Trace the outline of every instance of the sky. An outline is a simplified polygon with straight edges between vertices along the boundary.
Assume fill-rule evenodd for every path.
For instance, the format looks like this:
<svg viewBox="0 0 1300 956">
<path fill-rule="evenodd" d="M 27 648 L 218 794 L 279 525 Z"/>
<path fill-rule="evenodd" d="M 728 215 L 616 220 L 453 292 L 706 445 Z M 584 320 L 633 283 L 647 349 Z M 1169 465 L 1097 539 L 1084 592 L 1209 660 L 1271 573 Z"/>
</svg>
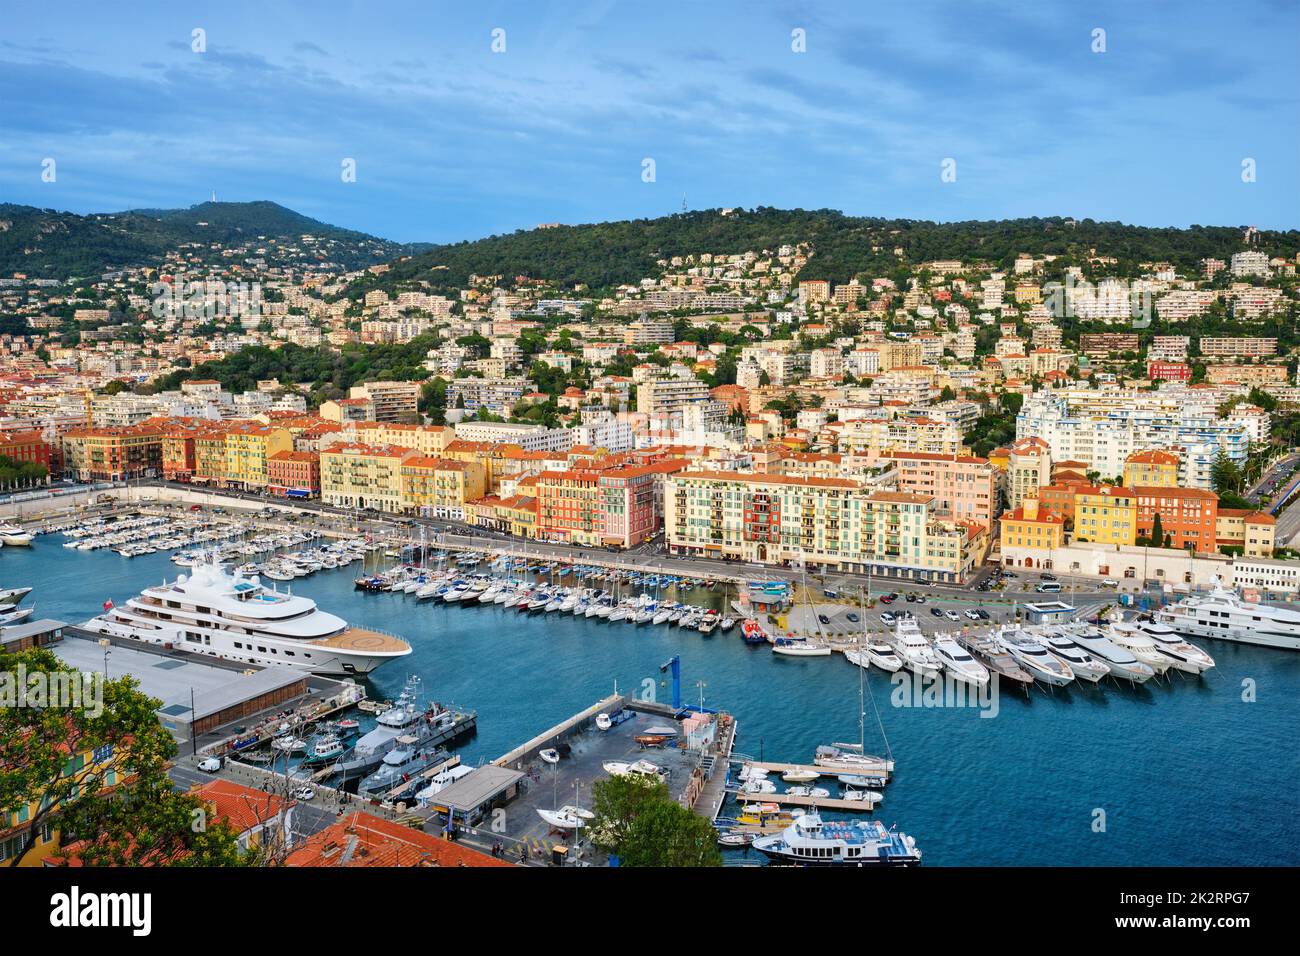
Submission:
<svg viewBox="0 0 1300 956">
<path fill-rule="evenodd" d="M 553 222 L 573 223 L 666 215 L 687 207 L 839 208 L 847 213 L 945 221 L 1059 215 L 1157 225 L 1216 224 L 1300 228 L 1300 4 L 1291 0 L 1097 2 L 870 0 L 807 2 L 628 0 L 447 3 L 399 2 L 50 3 L 7 0 L 0 22 L 0 200 L 85 213 L 188 206 L 206 200 L 273 200 L 317 219 L 400 241 L 458 241 Z"/>
</svg>

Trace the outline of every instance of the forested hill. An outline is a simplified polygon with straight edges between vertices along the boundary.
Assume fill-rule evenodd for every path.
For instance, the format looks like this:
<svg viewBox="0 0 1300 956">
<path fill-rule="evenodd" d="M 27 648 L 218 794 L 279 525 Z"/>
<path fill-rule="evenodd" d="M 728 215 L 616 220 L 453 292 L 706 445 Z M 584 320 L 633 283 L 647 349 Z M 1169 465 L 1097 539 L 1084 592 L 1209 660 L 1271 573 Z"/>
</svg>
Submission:
<svg viewBox="0 0 1300 956">
<path fill-rule="evenodd" d="M 228 263 L 221 251 L 245 246 L 247 255 L 278 265 L 332 263 L 350 270 L 427 248 L 407 246 L 322 223 L 267 200 L 246 203 L 206 202 L 184 209 L 142 209 L 113 213 L 83 215 L 22 205 L 0 204 L 0 276 L 19 272 L 42 278 L 90 277 L 122 267 L 157 265 L 165 254 L 185 246 L 206 260 L 209 246 L 213 264 Z"/>
<path fill-rule="evenodd" d="M 502 275 L 509 284 L 517 275 L 554 280 L 568 288 L 580 283 L 596 289 L 636 281 L 657 272 L 656 259 L 695 253 L 731 253 L 776 248 L 784 243 L 811 242 L 816 253 L 799 278 L 819 278 L 842 283 L 856 275 L 889 276 L 905 265 L 939 259 L 990 262 L 1009 269 L 1016 254 L 1056 254 L 1081 262 L 1091 252 L 1120 259 L 1119 274 L 1137 273 L 1137 262 L 1166 261 L 1192 271 L 1204 257 L 1226 258 L 1243 247 L 1241 227 L 1148 228 L 1112 222 L 1050 218 L 942 223 L 847 216 L 834 210 L 783 210 L 761 207 L 751 210 L 691 212 L 659 218 L 534 229 L 465 242 L 435 246 L 377 276 L 366 276 L 348 290 L 353 298 L 372 288 L 394 289 L 421 280 L 444 289 L 464 288 L 470 275 Z M 1293 256 L 1300 247 L 1300 232 L 1260 232 L 1258 249 Z"/>
</svg>

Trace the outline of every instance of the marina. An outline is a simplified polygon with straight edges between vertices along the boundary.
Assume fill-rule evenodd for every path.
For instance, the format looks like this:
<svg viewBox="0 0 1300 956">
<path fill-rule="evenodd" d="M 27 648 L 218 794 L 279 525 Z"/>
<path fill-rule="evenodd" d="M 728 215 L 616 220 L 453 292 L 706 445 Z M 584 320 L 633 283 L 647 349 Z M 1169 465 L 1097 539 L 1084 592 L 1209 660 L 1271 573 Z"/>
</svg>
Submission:
<svg viewBox="0 0 1300 956">
<path fill-rule="evenodd" d="M 1056 689 L 1000 695 L 996 719 L 981 719 L 978 707 L 891 706 L 895 675 L 879 667 L 850 667 L 839 653 L 830 660 L 781 657 L 740 639 L 740 627 L 711 637 L 668 624 L 612 626 L 596 617 L 541 609 L 529 614 L 494 603 L 421 600 L 414 594 L 357 590 L 358 573 L 389 574 L 395 561 L 373 550 L 362 561 L 293 581 L 293 591 L 359 625 L 408 639 L 413 653 L 361 680 L 373 701 L 396 701 L 411 673 L 423 678 L 426 699 L 465 701 L 477 714 L 477 733 L 451 750 L 461 767 L 481 769 L 533 740 L 538 754 L 555 743 L 539 736 L 606 699 L 613 679 L 650 704 L 669 699 L 669 681 L 659 668 L 667 657 L 682 657 L 684 695 L 728 710 L 738 750 L 773 772 L 808 766 L 815 749 L 833 735 L 856 739 L 859 675 L 883 718 L 897 762 L 875 815 L 917 838 L 927 866 L 967 863 L 1051 863 L 1086 853 L 1089 860 L 1177 864 L 1213 862 L 1212 842 L 1226 832 L 1245 841 L 1250 862 L 1297 862 L 1282 819 L 1298 810 L 1284 780 L 1294 772 L 1268 757 L 1268 739 L 1284 732 L 1288 717 L 1281 702 L 1242 706 L 1239 685 L 1243 677 L 1295 686 L 1297 661 L 1287 652 L 1207 640 L 1215 667 L 1195 675 L 1170 667 L 1160 681 L 1073 681 Z M 109 549 L 86 551 L 58 547 L 59 537 L 41 535 L 32 546 L 0 552 L 6 586 L 38 585 L 21 606 L 39 605 L 42 615 L 78 622 L 98 615 L 105 599 L 120 603 L 177 571 L 165 551 L 125 558 Z M 508 789 L 527 777 L 532 821 L 524 840 L 559 839 L 536 811 L 589 806 L 589 786 L 606 764 L 679 759 L 680 750 L 646 751 L 630 735 L 622 751 L 559 760 L 555 765 L 537 756 L 515 782 L 482 780 Z M 1281 798 L 1268 813 L 1179 768 L 1213 764 L 1227 773 L 1254 773 Z M 977 811 L 988 825 L 1038 832 L 1051 840 L 997 841 L 973 847 L 955 818 Z M 733 798 L 721 805 L 724 775 L 719 768 L 696 788 L 699 813 L 731 819 L 740 810 Z M 660 599 L 731 612 L 722 586 L 681 591 L 660 587 Z M 1109 813 L 1118 824 L 1100 841 L 1087 825 L 1098 780 L 1105 780 Z M 753 861 L 755 851 L 739 845 L 725 849 L 728 862 Z M 824 816 L 854 818 L 862 808 L 831 809 L 811 796 Z M 1032 766 L 1037 800 L 1027 803 L 1017 797 Z M 1210 804 L 1221 809 L 1211 832 L 1196 821 Z M 672 773 L 689 780 L 695 763 L 672 764 Z M 563 586 L 609 588 L 584 576 Z M 640 722 L 643 733 L 662 721 L 658 714 Z"/>
</svg>

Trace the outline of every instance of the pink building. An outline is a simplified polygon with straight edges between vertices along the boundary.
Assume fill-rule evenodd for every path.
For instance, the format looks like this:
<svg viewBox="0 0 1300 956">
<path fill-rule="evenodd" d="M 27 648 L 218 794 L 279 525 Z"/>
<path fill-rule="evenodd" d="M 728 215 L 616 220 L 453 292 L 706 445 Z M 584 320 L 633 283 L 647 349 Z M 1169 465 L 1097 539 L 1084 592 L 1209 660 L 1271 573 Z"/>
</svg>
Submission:
<svg viewBox="0 0 1300 956">
<path fill-rule="evenodd" d="M 986 528 L 991 528 L 998 498 L 995 471 L 988 459 L 971 456 L 892 451 L 882 453 L 881 458 L 893 463 L 898 468 L 898 491 L 933 498 L 933 515 L 940 517 L 978 522 Z"/>
</svg>

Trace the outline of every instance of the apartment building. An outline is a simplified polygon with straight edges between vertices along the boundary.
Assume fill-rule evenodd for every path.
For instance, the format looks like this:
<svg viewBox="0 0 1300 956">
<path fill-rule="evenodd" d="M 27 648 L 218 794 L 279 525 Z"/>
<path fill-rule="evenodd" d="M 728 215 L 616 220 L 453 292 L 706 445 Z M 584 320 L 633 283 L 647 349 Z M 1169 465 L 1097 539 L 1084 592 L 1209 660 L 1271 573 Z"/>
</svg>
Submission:
<svg viewBox="0 0 1300 956">
<path fill-rule="evenodd" d="M 491 443 L 506 443 L 516 445 L 527 451 L 566 451 L 573 443 L 574 436 L 570 428 L 549 428 L 540 424 L 463 421 L 456 424 L 454 429 L 456 439 L 465 441 Z"/>
<path fill-rule="evenodd" d="M 462 408 L 472 414 L 482 407 L 492 414 L 508 418 L 514 406 L 532 386 L 525 377 L 512 377 L 497 379 L 468 377 L 470 378 L 454 379 L 447 385 L 446 400 L 448 409 Z"/>
<path fill-rule="evenodd" d="M 1211 384 L 1224 384 L 1233 383 L 1254 386 L 1283 385 L 1288 382 L 1287 364 L 1253 364 L 1211 365 L 1206 368 L 1206 381 Z"/>
<path fill-rule="evenodd" d="M 687 405 L 711 398 L 709 387 L 704 381 L 693 378 L 667 378 L 652 380 L 639 385 L 637 389 L 637 411 L 644 414 L 657 415 L 679 411 Z"/>
<path fill-rule="evenodd" d="M 960 427 L 956 423 L 925 418 L 903 418 L 899 419 L 860 419 L 831 423 L 827 427 L 836 437 L 837 449 L 842 453 L 859 454 L 871 459 L 892 452 L 914 452 L 939 455 L 959 455 L 965 453 Z"/>
<path fill-rule="evenodd" d="M 1139 336 L 1135 333 L 1085 333 L 1080 336 L 1080 350 L 1083 354 L 1093 357 L 1105 357 L 1113 353 L 1120 354 L 1127 352 L 1137 352 L 1139 348 Z"/>
<path fill-rule="evenodd" d="M 1074 489 L 1073 541 L 1077 543 L 1087 542 L 1101 544 L 1134 545 L 1137 535 L 1137 508 L 1134 491 L 1112 486 L 1084 486 Z"/>
<path fill-rule="evenodd" d="M 1179 456 L 1174 452 L 1154 449 L 1135 453 L 1128 457 L 1124 464 L 1123 483 L 1125 487 L 1150 487 L 1173 488 L 1179 484 Z"/>
<path fill-rule="evenodd" d="M 982 525 L 960 521 L 946 522 L 931 516 L 927 497 L 899 492 L 874 492 L 856 481 L 690 470 L 670 477 L 665 492 L 665 537 L 670 553 L 821 569 L 872 573 L 906 579 L 962 582 L 983 556 L 988 534 Z"/>
<path fill-rule="evenodd" d="M 973 521 L 991 528 L 997 509 L 997 480 L 995 471 L 988 459 L 966 455 L 937 455 L 903 452 L 887 452 L 881 456 L 882 463 L 891 463 L 897 471 L 897 487 L 899 491 L 931 499 L 931 513 L 937 517 Z"/>
<path fill-rule="evenodd" d="M 1039 497 L 1040 489 L 1051 481 L 1052 469 L 1052 450 L 1046 442 L 1036 436 L 1018 440 L 1007 451 L 1007 503 L 1009 508 L 1020 508 L 1027 499 Z"/>
<path fill-rule="evenodd" d="M 162 470 L 162 426 L 150 421 L 131 426 L 71 429 L 62 436 L 62 449 L 65 475 L 83 481 L 119 481 L 158 476 Z"/>
<path fill-rule="evenodd" d="M 404 460 L 419 457 L 418 452 L 405 448 L 338 442 L 320 452 L 321 497 L 324 502 L 337 507 L 371 509 L 396 514 L 402 513 L 401 465 Z"/>
<path fill-rule="evenodd" d="M 1130 490 L 1136 501 L 1137 515 L 1137 536 L 1150 538 L 1158 514 L 1163 535 L 1168 547 L 1192 550 L 1199 553 L 1215 553 L 1217 549 L 1217 525 L 1218 497 L 1214 492 L 1200 489 L 1159 486 L 1134 486 Z M 1151 541 L 1154 546 L 1162 546 L 1159 542 Z"/>
<path fill-rule="evenodd" d="M 1053 458 L 1078 460 L 1107 478 L 1122 475 L 1125 462 L 1135 451 L 1180 448 L 1181 483 L 1190 487 L 1208 487 L 1209 473 L 1208 464 L 1220 452 L 1239 465 L 1245 462 L 1250 447 L 1249 428 L 1244 422 L 1220 419 L 1214 412 L 1184 407 L 1185 397 L 1161 393 L 1078 390 L 1043 390 L 1026 400 L 1017 419 L 1017 436 L 1040 438 L 1049 445 Z"/>
<path fill-rule="evenodd" d="M 288 450 L 280 450 L 271 455 L 267 463 L 267 491 L 274 495 L 293 498 L 319 498 L 321 490 L 320 481 L 320 455 L 315 452 Z"/>
<path fill-rule="evenodd" d="M 1271 558 L 1275 548 L 1276 518 L 1263 512 L 1257 512 L 1246 509 L 1232 509 L 1218 508 L 1216 522 L 1216 543 L 1219 548 L 1241 548 L 1243 556 Z"/>
<path fill-rule="evenodd" d="M 665 344 L 672 343 L 675 339 L 674 327 L 672 321 L 665 319 L 651 319 L 647 318 L 633 321 L 624 328 L 624 345 L 639 346 Z"/>
<path fill-rule="evenodd" d="M 1267 253 L 1256 251 L 1243 251 L 1232 254 L 1230 262 L 1230 271 L 1234 277 L 1256 276 L 1265 277 L 1269 276 L 1269 258 Z"/>
<path fill-rule="evenodd" d="M 1202 337 L 1198 343 L 1202 356 L 1208 358 L 1257 358 L 1276 355 L 1278 351 L 1278 339 L 1271 337 Z"/>
<path fill-rule="evenodd" d="M 422 516 L 461 521 L 466 519 L 466 504 L 483 497 L 486 492 L 485 469 L 481 463 L 414 455 L 405 457 L 400 461 L 400 507 L 403 512 Z"/>
<path fill-rule="evenodd" d="M 374 381 L 352 387 L 349 392 L 349 397 L 355 399 L 360 398 L 369 399 L 373 406 L 373 419 L 382 422 L 404 422 L 415 423 L 419 421 L 418 406 L 421 383 L 413 381 Z"/>
<path fill-rule="evenodd" d="M 239 423 L 226 429 L 225 436 L 226 457 L 224 477 L 227 484 L 247 490 L 261 490 L 269 484 L 267 464 L 270 458 L 280 452 L 293 450 L 293 438 L 288 429 L 257 424 Z"/>
<path fill-rule="evenodd" d="M 1043 506 L 1033 497 L 1024 500 L 1022 505 L 1004 513 L 1000 520 L 1000 549 L 1005 555 L 1013 548 L 1026 548 L 1041 551 L 1057 550 L 1064 546 L 1065 517 Z"/>
<path fill-rule="evenodd" d="M 581 468 L 543 471 L 536 479 L 536 535 L 539 539 L 591 546 L 629 548 L 649 540 L 661 528 L 660 484 L 663 472 L 652 466 L 606 468 Z"/>
</svg>

